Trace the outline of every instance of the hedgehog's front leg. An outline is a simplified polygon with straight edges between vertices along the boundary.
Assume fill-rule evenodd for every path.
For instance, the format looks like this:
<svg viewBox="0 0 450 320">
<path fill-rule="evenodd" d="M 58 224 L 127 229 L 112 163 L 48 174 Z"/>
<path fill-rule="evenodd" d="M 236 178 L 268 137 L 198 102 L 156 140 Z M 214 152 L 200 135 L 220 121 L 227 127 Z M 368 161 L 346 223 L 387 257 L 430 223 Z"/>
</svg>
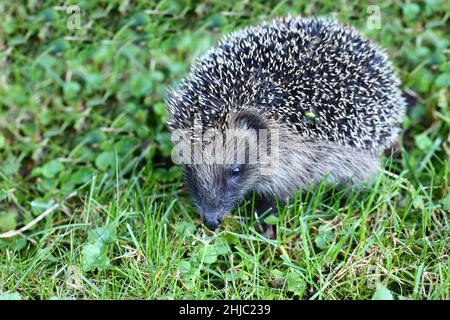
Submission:
<svg viewBox="0 0 450 320">
<path fill-rule="evenodd" d="M 276 239 L 276 226 L 264 222 L 264 219 L 271 215 L 278 215 L 277 209 L 277 205 L 275 197 L 264 197 L 255 203 L 255 215 L 257 219 L 256 226 L 262 234 L 266 237 L 270 239 Z"/>
</svg>

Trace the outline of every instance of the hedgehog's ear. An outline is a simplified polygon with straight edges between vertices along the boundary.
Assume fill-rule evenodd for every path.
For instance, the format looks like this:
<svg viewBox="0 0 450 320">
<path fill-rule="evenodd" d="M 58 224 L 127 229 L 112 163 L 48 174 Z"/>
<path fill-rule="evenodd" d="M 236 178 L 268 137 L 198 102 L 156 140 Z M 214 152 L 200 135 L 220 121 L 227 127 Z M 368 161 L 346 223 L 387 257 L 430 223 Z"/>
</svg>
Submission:
<svg viewBox="0 0 450 320">
<path fill-rule="evenodd" d="M 268 128 L 267 123 L 265 118 L 261 113 L 256 110 L 252 109 L 247 109 L 242 111 L 237 115 L 235 119 L 235 123 L 236 127 L 241 128 L 246 128 L 256 130 L 262 129 L 266 129 Z"/>
</svg>

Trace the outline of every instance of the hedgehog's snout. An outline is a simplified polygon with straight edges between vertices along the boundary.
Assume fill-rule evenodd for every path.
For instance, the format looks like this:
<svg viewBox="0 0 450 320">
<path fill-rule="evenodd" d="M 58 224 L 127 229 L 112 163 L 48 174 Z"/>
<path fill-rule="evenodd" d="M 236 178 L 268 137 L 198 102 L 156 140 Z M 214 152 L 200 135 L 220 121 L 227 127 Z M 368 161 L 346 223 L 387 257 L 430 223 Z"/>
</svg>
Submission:
<svg viewBox="0 0 450 320">
<path fill-rule="evenodd" d="M 224 214 L 224 210 L 218 209 L 214 210 L 214 209 L 210 210 L 201 210 L 201 215 L 204 223 L 207 227 L 209 229 L 214 231 L 215 230 L 220 227 L 226 214 L 225 212 Z"/>
<path fill-rule="evenodd" d="M 209 229 L 213 231 L 217 229 L 221 224 L 223 222 L 223 218 L 220 214 L 210 213 L 206 213 L 208 214 L 203 214 L 203 221 L 204 223 L 208 228 Z"/>
</svg>

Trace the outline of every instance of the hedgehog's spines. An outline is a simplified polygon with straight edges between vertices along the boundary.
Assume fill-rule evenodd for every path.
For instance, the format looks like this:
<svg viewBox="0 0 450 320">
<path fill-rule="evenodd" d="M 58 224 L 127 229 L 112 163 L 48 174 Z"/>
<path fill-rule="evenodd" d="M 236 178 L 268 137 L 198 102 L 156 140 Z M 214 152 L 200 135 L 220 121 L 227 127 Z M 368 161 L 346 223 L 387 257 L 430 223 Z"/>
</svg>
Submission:
<svg viewBox="0 0 450 320">
<path fill-rule="evenodd" d="M 379 151 L 387 147 L 396 140 L 405 103 L 398 88 L 400 82 L 394 73 L 385 51 L 362 37 L 354 28 L 339 25 L 333 20 L 321 18 L 308 19 L 284 17 L 236 32 L 226 36 L 215 47 L 210 49 L 194 63 L 189 76 L 182 81 L 177 89 L 172 89 L 168 99 L 170 117 L 169 124 L 170 129 L 191 128 L 193 124 L 194 114 L 198 115 L 205 127 L 225 127 L 227 116 L 251 106 L 302 136 L 335 142 L 362 150 Z"/>
</svg>

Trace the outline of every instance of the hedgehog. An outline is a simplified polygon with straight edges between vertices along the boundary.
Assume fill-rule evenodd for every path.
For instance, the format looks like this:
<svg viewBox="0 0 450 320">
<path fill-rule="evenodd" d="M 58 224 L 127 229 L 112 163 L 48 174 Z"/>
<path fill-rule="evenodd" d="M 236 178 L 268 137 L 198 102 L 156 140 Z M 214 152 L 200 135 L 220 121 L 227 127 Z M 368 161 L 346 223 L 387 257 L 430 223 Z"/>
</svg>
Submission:
<svg viewBox="0 0 450 320">
<path fill-rule="evenodd" d="M 362 36 L 356 29 L 327 18 L 293 18 L 289 16 L 242 29 L 227 36 L 193 63 L 188 75 L 177 84 L 170 87 L 166 101 L 168 108 L 168 124 L 174 143 L 174 161 L 182 166 L 186 183 L 205 225 L 212 230 L 217 229 L 228 214 L 254 192 L 259 196 L 252 213 L 259 218 L 276 213 L 277 203 L 283 207 L 299 191 L 307 189 L 323 180 L 327 183 L 352 187 L 369 184 L 373 181 L 380 169 L 380 161 L 383 151 L 395 145 L 401 131 L 402 118 L 405 110 L 405 101 L 399 88 L 400 82 L 396 75 L 385 51 Z"/>
</svg>

